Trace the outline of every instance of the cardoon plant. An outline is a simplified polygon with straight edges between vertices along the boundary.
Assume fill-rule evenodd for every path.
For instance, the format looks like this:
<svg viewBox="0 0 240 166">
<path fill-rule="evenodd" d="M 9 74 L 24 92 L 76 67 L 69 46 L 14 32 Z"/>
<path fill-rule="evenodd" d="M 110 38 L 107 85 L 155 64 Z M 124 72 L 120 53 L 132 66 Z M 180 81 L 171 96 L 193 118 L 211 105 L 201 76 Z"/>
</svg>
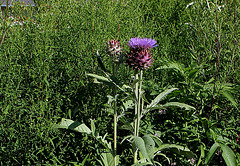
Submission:
<svg viewBox="0 0 240 166">
<path fill-rule="evenodd" d="M 138 137 L 140 123 L 141 115 L 143 110 L 142 95 L 142 86 L 143 70 L 144 70 L 150 67 L 153 61 L 150 49 L 159 45 L 155 44 L 158 43 L 153 39 L 146 38 L 142 38 L 134 37 L 136 38 L 131 38 L 129 42 L 128 43 L 129 48 L 130 46 L 130 51 L 126 56 L 127 60 L 126 61 L 127 64 L 134 69 L 135 69 L 135 78 L 136 80 L 140 80 L 135 84 L 135 116 L 134 135 L 136 137 Z M 134 146 L 134 163 L 138 162 L 137 161 L 137 150 Z M 140 74 L 140 78 L 139 77 L 139 72 Z"/>
<path fill-rule="evenodd" d="M 107 96 L 109 99 L 107 104 L 114 113 L 114 142 L 112 147 L 110 142 L 106 140 L 107 132 L 104 136 L 100 136 L 95 127 L 93 119 L 91 122 L 91 129 L 84 124 L 80 124 L 79 122 L 68 119 L 62 119 L 61 123 L 54 126 L 57 128 L 65 128 L 92 135 L 98 142 L 104 146 L 105 151 L 99 154 L 101 159 L 99 162 L 102 166 L 109 165 L 117 166 L 119 163 L 119 155 L 117 155 L 117 129 L 118 119 L 121 118 L 127 127 L 132 133 L 124 138 L 122 142 L 129 138 L 132 140 L 132 146 L 134 154 L 134 165 L 143 164 L 147 165 L 148 164 L 153 165 L 156 163 L 161 164 L 157 161 L 154 161 L 154 156 L 159 155 L 165 156 L 162 152 L 164 149 L 173 148 L 180 152 L 182 151 L 190 159 L 194 157 L 188 148 L 173 144 L 163 144 L 159 137 L 155 134 L 144 133 L 144 136 L 139 136 L 140 122 L 141 118 L 149 112 L 149 111 L 157 109 L 164 109 L 170 106 L 176 106 L 188 109 L 194 109 L 193 107 L 183 103 L 175 102 L 169 102 L 165 104 L 159 104 L 168 94 L 178 89 L 176 88 L 170 88 L 162 92 L 154 99 L 148 105 L 144 106 L 142 85 L 143 79 L 143 71 L 149 68 L 153 62 L 151 49 L 157 46 L 157 42 L 153 39 L 136 37 L 131 39 L 128 43 L 130 50 L 125 56 L 126 58 L 126 64 L 135 71 L 135 80 L 133 84 L 128 86 L 124 84 L 124 80 L 122 81 L 117 79 L 118 66 L 123 62 L 120 44 L 118 40 L 111 40 L 107 42 L 107 54 L 112 58 L 112 72 L 106 69 L 99 53 L 97 51 L 97 56 L 100 68 L 105 75 L 105 77 L 94 74 L 87 74 L 88 76 L 93 77 L 95 83 L 104 83 L 109 86 L 113 87 L 112 94 Z M 130 110 L 130 114 L 133 106 L 135 110 L 135 117 L 133 123 L 129 123 L 129 117 L 124 115 Z M 117 96 L 124 96 L 124 98 L 117 104 Z M 138 150 L 142 154 L 138 156 Z"/>
<path fill-rule="evenodd" d="M 117 71 L 118 67 L 121 57 L 121 52 L 120 41 L 118 40 L 112 40 L 114 39 L 107 41 L 107 52 L 109 56 L 110 56 L 114 63 L 113 62 L 112 68 L 113 76 L 116 77 L 117 77 Z M 114 166 L 118 165 L 117 164 L 117 120 L 118 112 L 117 114 L 116 96 L 113 104 L 114 116 L 114 147 L 113 152 L 114 162 Z M 113 96 L 115 96 L 117 95 L 116 87 L 114 85 L 113 92 Z"/>
</svg>

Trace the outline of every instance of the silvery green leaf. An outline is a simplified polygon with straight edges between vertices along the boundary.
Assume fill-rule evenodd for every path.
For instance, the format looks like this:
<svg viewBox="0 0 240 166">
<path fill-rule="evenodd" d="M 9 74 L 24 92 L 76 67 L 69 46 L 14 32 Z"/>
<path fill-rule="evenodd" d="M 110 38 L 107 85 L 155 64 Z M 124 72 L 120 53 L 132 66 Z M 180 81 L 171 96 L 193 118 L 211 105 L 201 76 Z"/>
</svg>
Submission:
<svg viewBox="0 0 240 166">
<path fill-rule="evenodd" d="M 187 110 L 195 110 L 195 108 L 187 104 L 178 102 L 169 102 L 165 104 L 164 103 L 163 107 L 178 107 L 183 108 Z"/>
<path fill-rule="evenodd" d="M 88 76 L 98 79 L 96 80 L 100 80 L 104 82 L 110 82 L 110 80 L 108 78 L 94 74 L 87 74 Z"/>
<path fill-rule="evenodd" d="M 153 139 L 148 135 L 143 136 L 142 138 L 144 141 L 146 150 L 150 159 L 153 159 L 154 157 L 155 143 Z"/>
<path fill-rule="evenodd" d="M 170 88 L 172 89 L 168 89 L 161 93 L 153 100 L 152 101 L 150 104 L 150 105 L 147 106 L 147 109 L 149 109 L 155 106 L 169 94 L 173 91 L 179 89 L 177 88 Z"/>
<path fill-rule="evenodd" d="M 151 161 L 148 155 L 145 144 L 144 140 L 140 137 L 135 136 L 133 142 L 134 145 L 139 149 L 143 156 L 143 157 L 147 159 L 147 161 L 151 162 Z"/>
<path fill-rule="evenodd" d="M 66 119 L 62 118 L 62 120 L 59 124 L 52 126 L 55 128 L 63 128 L 72 130 L 83 133 L 90 134 L 93 132 L 84 124 L 82 124 L 79 122 L 68 119 Z"/>
</svg>

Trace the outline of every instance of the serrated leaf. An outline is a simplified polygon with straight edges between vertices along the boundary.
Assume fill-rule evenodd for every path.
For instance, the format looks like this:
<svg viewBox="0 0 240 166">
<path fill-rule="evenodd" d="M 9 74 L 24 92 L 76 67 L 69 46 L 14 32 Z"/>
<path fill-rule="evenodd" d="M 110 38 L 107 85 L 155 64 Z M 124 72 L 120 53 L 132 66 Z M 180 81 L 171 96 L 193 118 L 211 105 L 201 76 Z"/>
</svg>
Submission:
<svg viewBox="0 0 240 166">
<path fill-rule="evenodd" d="M 93 132 L 84 124 L 82 124 L 79 122 L 68 119 L 66 119 L 62 118 L 61 122 L 59 124 L 52 126 L 55 128 L 63 128 L 72 130 L 82 133 L 90 134 Z"/>
<path fill-rule="evenodd" d="M 178 102 L 169 102 L 165 104 L 164 103 L 163 107 L 176 107 L 185 108 L 187 110 L 195 110 L 195 108 L 187 104 Z"/>
<path fill-rule="evenodd" d="M 122 87 L 122 89 L 127 90 L 127 89 L 131 89 L 133 88 L 128 85 L 123 84 Z"/>
<path fill-rule="evenodd" d="M 133 132 L 133 128 L 131 124 L 131 123 L 126 122 L 128 123 L 126 124 L 125 124 L 118 128 L 125 130 L 130 130 L 128 131 Z"/>
<path fill-rule="evenodd" d="M 107 132 L 103 137 L 98 134 L 94 137 L 104 146 L 104 147 L 110 151 L 112 151 L 111 142 L 107 142 L 109 141 L 105 140 L 106 135 L 107 137 Z"/>
<path fill-rule="evenodd" d="M 124 130 L 129 130 L 130 132 L 134 132 L 133 123 L 132 121 L 131 124 L 125 116 L 124 115 L 121 119 L 120 117 L 120 122 L 121 120 L 122 124 L 125 124 L 119 127 L 120 128 Z"/>
<path fill-rule="evenodd" d="M 98 79 L 96 80 L 100 80 L 104 82 L 110 82 L 110 80 L 108 78 L 94 74 L 87 74 L 88 76 Z"/>
<path fill-rule="evenodd" d="M 177 88 L 170 88 L 172 89 L 168 89 L 161 93 L 153 100 L 152 101 L 150 104 L 150 105 L 147 106 L 147 109 L 149 109 L 155 106 L 162 100 L 170 93 L 173 91 L 179 89 Z"/>
<path fill-rule="evenodd" d="M 123 106 L 124 106 L 126 112 L 128 109 L 132 109 L 134 105 L 133 101 L 131 100 L 127 100 L 129 101 L 123 102 Z"/>
<path fill-rule="evenodd" d="M 237 166 L 237 161 L 234 153 L 231 148 L 230 149 L 227 145 L 221 144 L 220 145 L 220 146 L 222 150 L 223 151 L 222 156 L 223 157 L 225 162 L 227 166 Z"/>
<path fill-rule="evenodd" d="M 108 101 L 107 102 L 109 106 L 111 106 L 113 101 L 115 101 L 114 97 L 109 95 L 107 95 Z"/>
<path fill-rule="evenodd" d="M 210 161 L 211 161 L 215 154 L 219 146 L 219 144 L 218 143 L 214 143 L 210 149 L 206 156 L 205 163 L 207 165 L 208 165 Z"/>
</svg>

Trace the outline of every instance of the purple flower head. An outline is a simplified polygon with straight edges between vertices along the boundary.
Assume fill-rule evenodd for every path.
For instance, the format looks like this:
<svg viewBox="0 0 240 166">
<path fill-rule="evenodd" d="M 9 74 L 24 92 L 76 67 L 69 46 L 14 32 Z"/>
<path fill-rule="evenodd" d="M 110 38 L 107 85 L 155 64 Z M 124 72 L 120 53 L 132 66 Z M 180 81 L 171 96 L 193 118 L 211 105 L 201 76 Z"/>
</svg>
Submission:
<svg viewBox="0 0 240 166">
<path fill-rule="evenodd" d="M 132 49 L 138 49 L 143 50 L 152 48 L 158 46 L 156 43 L 157 43 L 156 40 L 148 38 L 144 38 L 134 37 L 136 38 L 131 38 L 128 44 L 128 46 Z"/>
<path fill-rule="evenodd" d="M 126 63 L 131 67 L 137 70 L 141 70 L 149 68 L 153 62 L 152 57 L 150 50 L 152 48 L 158 46 L 156 43 L 155 39 L 143 38 L 134 37 L 136 38 L 131 38 L 128 44 L 129 48 L 130 46 L 130 51 L 126 56 L 127 58 Z"/>
</svg>

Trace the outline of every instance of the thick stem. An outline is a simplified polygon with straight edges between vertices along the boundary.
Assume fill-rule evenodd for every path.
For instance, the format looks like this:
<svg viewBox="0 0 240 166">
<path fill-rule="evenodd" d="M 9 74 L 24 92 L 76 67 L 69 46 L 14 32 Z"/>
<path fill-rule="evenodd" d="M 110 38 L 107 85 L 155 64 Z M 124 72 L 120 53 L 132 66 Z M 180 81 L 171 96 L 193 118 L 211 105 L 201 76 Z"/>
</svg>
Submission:
<svg viewBox="0 0 240 166">
<path fill-rule="evenodd" d="M 113 92 L 113 94 L 115 98 L 113 108 L 114 106 L 113 110 L 114 108 L 114 166 L 117 166 L 117 104 L 115 103 L 117 103 L 116 99 L 117 101 L 116 96 L 116 87 L 114 87 Z M 117 66 L 113 63 L 113 75 L 116 77 Z"/>
<path fill-rule="evenodd" d="M 138 72 L 136 72 L 135 76 L 135 80 L 137 80 L 136 84 L 135 85 L 135 121 L 134 132 L 134 136 L 138 136 L 137 127 L 138 129 L 138 91 L 139 93 L 138 88 Z M 138 162 L 137 161 L 137 149 L 138 148 L 134 147 L 134 163 Z"/>
<path fill-rule="evenodd" d="M 114 166 L 117 166 L 117 117 L 116 104 L 116 100 L 114 103 Z"/>
<path fill-rule="evenodd" d="M 139 81 L 135 84 L 135 98 L 136 96 L 135 105 L 135 121 L 134 132 L 134 136 L 138 136 L 139 135 L 139 131 L 141 115 L 142 111 L 141 113 L 142 108 L 141 103 L 142 99 L 141 101 L 142 95 L 142 91 L 141 86 L 142 88 L 142 82 L 143 72 L 141 69 L 140 73 L 140 78 L 137 76 L 139 75 L 137 72 L 135 78 L 135 79 Z M 137 149 L 135 146 L 134 153 L 134 163 L 138 162 L 137 161 Z"/>
<path fill-rule="evenodd" d="M 142 110 L 141 102 L 142 98 L 142 88 L 141 90 L 142 84 L 143 70 L 141 70 L 140 73 L 139 83 L 138 98 L 138 106 L 137 119 L 138 123 L 136 124 L 138 124 L 137 129 L 137 135 L 138 137 L 139 133 L 140 122 Z"/>
</svg>

